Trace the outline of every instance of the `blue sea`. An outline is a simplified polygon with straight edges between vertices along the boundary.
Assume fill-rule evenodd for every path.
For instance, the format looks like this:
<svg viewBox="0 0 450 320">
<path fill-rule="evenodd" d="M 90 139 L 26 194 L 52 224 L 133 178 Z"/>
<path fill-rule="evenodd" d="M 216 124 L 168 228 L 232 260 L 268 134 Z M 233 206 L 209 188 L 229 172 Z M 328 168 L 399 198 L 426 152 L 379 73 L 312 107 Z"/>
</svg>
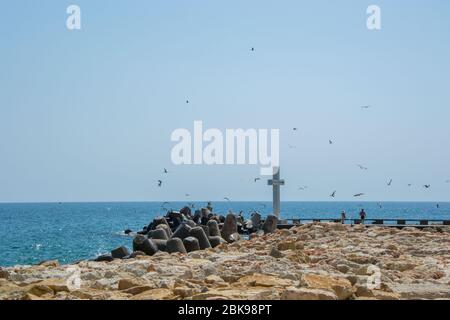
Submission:
<svg viewBox="0 0 450 320">
<path fill-rule="evenodd" d="M 178 210 L 187 204 L 182 202 L 163 204 L 159 202 L 143 202 L 139 203 L 74 203 L 0 204 L 0 266 L 9 266 L 21 264 L 35 264 L 45 260 L 57 259 L 62 263 L 69 263 L 84 259 L 89 259 L 122 245 L 131 248 L 132 237 L 124 235 L 124 229 L 140 230 L 152 220 L 154 216 L 165 214 L 165 209 Z M 357 218 L 361 207 L 367 211 L 367 218 L 430 219 L 450 219 L 450 203 L 440 203 L 438 208 L 436 203 L 416 202 L 386 202 L 382 203 L 370 202 L 282 202 L 282 218 L 339 218 L 341 210 L 346 210 L 348 218 Z M 214 202 L 214 212 L 225 214 L 232 210 L 236 212 L 243 211 L 245 217 L 249 217 L 251 210 L 257 210 L 264 215 L 271 213 L 271 202 Z M 203 202 L 195 202 L 195 209 L 207 205 Z"/>
</svg>

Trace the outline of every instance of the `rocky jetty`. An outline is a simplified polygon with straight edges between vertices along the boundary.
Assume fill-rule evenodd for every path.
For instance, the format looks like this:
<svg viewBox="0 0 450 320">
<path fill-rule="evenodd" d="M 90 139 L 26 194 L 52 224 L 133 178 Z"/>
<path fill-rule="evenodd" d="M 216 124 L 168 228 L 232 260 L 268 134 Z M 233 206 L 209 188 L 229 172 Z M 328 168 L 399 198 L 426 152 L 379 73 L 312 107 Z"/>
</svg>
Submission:
<svg viewBox="0 0 450 320">
<path fill-rule="evenodd" d="M 450 230 L 446 228 L 427 228 L 423 230 L 412 228 L 397 229 L 379 226 L 369 227 L 361 225 L 349 226 L 336 223 L 314 223 L 266 234 L 259 232 L 251 236 L 249 240 L 238 239 L 230 243 L 226 242 L 209 246 L 204 231 L 199 229 L 182 231 L 184 238 L 157 239 L 166 242 L 167 251 L 155 250 L 156 245 L 152 239 L 139 237 L 135 239 L 136 249 L 142 249 L 128 255 L 126 248 L 118 248 L 111 256 L 100 261 L 83 261 L 70 265 L 61 265 L 56 261 L 48 261 L 35 266 L 20 266 L 0 269 L 0 299 L 131 299 L 135 300 L 158 299 L 246 299 L 327 300 L 372 299 L 450 299 Z M 226 237 L 231 237 L 235 229 L 227 227 Z M 213 234 L 217 237 L 217 229 L 213 227 Z M 272 225 L 265 224 L 268 231 Z M 205 250 L 195 250 L 204 246 Z M 195 238 L 198 233 L 201 240 Z"/>
</svg>

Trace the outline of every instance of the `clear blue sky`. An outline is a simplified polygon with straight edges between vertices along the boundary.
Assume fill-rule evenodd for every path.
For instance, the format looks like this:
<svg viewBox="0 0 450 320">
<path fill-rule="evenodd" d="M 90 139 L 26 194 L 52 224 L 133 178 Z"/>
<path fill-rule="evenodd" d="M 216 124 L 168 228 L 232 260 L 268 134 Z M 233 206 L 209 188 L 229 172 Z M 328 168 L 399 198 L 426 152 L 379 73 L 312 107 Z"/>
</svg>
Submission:
<svg viewBox="0 0 450 320">
<path fill-rule="evenodd" d="M 192 1 L 30 1 L 19 0 L 1 3 L 0 15 L 0 201 L 86 201 L 183 200 L 187 192 L 195 200 L 222 199 L 225 195 L 234 200 L 271 200 L 271 189 L 262 181 L 255 184 L 251 180 L 259 174 L 259 166 L 172 166 L 170 133 L 177 128 L 192 128 L 193 120 L 202 120 L 207 128 L 281 128 L 281 173 L 287 183 L 282 192 L 282 200 L 328 200 L 330 192 L 337 190 L 337 200 L 351 200 L 354 193 L 365 192 L 367 200 L 429 200 L 450 201 L 450 154 L 450 2 L 446 0 L 418 1 L 266 1 L 262 0 Z M 374 32 L 366 29 L 366 7 L 375 3 L 382 8 L 382 30 Z M 66 30 L 66 7 L 74 2 L 82 9 L 82 31 Z M 360 171 L 356 163 L 366 165 L 370 170 Z M 155 185 L 160 177 L 165 181 L 161 189 Z M 385 185 L 391 177 L 394 181 L 390 189 Z M 310 187 L 305 191 L 297 190 L 302 184 Z M 373 107 L 363 111 L 359 107 L 367 104 Z M 161 174 L 164 167 L 169 168 L 170 174 Z M 423 184 L 432 184 L 430 191 L 423 188 Z"/>
</svg>

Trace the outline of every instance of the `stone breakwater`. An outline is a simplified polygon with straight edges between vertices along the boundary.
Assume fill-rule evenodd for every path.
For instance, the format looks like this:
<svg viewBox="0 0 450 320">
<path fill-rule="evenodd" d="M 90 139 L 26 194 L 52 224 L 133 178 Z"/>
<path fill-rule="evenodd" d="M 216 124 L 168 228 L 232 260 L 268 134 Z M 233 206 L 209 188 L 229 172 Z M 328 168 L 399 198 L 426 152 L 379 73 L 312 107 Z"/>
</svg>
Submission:
<svg viewBox="0 0 450 320">
<path fill-rule="evenodd" d="M 61 265 L 56 261 L 48 261 L 36 266 L 20 266 L 0 269 L 0 299 L 132 299 L 136 300 L 157 299 L 264 299 L 314 300 L 379 299 L 450 299 L 450 230 L 446 228 L 429 228 L 422 230 L 411 228 L 400 229 L 381 227 L 348 226 L 340 224 L 313 223 L 271 233 L 252 235 L 250 239 L 228 242 L 187 253 L 156 250 L 152 255 L 141 255 L 109 261 L 83 261 L 70 265 Z"/>
</svg>

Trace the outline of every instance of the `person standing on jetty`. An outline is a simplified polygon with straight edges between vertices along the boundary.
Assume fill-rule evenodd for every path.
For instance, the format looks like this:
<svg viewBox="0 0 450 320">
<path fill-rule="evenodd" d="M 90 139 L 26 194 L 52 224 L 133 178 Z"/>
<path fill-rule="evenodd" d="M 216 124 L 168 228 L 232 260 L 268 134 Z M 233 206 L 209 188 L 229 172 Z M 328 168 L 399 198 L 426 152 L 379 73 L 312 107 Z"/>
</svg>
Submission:
<svg viewBox="0 0 450 320">
<path fill-rule="evenodd" d="M 366 213 L 364 209 L 362 209 L 359 214 L 360 215 L 361 223 L 361 224 L 365 224 L 364 223 L 366 217 Z"/>
<path fill-rule="evenodd" d="M 341 223 L 344 224 L 345 224 L 346 217 L 346 213 L 345 210 L 342 210 L 341 215 Z"/>
</svg>

